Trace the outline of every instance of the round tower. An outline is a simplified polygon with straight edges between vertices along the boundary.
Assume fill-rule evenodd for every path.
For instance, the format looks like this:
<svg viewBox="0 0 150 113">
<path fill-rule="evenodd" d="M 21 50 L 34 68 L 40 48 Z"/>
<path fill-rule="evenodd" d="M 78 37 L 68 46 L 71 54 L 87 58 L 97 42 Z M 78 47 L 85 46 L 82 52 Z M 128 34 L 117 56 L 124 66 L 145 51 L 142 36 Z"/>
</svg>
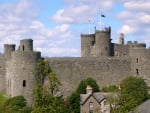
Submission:
<svg viewBox="0 0 150 113">
<path fill-rule="evenodd" d="M 20 51 L 32 51 L 33 49 L 33 40 L 31 39 L 23 39 L 25 40 L 21 40 L 20 43 Z"/>
<path fill-rule="evenodd" d="M 4 44 L 4 56 L 6 59 L 10 59 L 11 58 L 11 54 L 14 50 L 15 52 L 15 44 Z"/>
<path fill-rule="evenodd" d="M 24 96 L 27 101 L 28 104 L 30 105 L 32 103 L 33 99 L 33 90 L 35 87 L 35 78 L 33 72 L 38 59 L 41 58 L 41 53 L 39 52 L 30 51 L 32 50 L 32 40 L 22 40 L 20 45 L 21 49 L 20 47 L 21 50 L 15 51 L 10 55 L 12 55 L 11 60 L 8 61 L 6 65 L 7 66 L 6 71 L 6 83 L 7 89 L 6 87 L 7 93 L 8 95 L 12 97 L 20 95 Z M 21 47 L 25 46 L 24 47 L 24 48 Z"/>
<path fill-rule="evenodd" d="M 95 35 L 93 34 L 81 34 L 81 57 L 90 57 L 91 51 L 92 46 L 95 44 Z"/>
<path fill-rule="evenodd" d="M 110 39 L 111 33 L 111 28 L 109 27 L 110 28 L 106 28 L 105 31 L 100 31 L 96 30 L 95 35 L 95 47 L 96 45 L 95 49 L 95 53 L 97 57 L 104 56 L 110 56 L 111 54 L 110 45 L 111 47 L 111 37 Z"/>
</svg>

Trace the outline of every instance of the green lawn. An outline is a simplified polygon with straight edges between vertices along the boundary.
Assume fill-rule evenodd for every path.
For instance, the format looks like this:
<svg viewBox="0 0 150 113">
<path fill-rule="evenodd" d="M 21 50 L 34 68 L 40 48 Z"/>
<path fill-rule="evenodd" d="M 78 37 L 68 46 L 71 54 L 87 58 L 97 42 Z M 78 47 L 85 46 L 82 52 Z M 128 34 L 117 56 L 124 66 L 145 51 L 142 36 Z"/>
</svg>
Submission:
<svg viewBox="0 0 150 113">
<path fill-rule="evenodd" d="M 9 97 L 4 96 L 6 95 L 0 94 L 0 104 L 4 103 L 8 98 Z"/>
</svg>

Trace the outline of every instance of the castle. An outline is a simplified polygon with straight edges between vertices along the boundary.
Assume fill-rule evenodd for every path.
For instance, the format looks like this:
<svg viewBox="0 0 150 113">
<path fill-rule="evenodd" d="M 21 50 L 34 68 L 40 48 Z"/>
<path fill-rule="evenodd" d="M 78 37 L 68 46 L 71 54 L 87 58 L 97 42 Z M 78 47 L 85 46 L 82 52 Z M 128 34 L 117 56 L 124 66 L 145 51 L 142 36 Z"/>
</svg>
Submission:
<svg viewBox="0 0 150 113">
<path fill-rule="evenodd" d="M 109 27 L 102 30 L 96 30 L 95 28 L 95 33 L 91 34 L 81 34 L 81 57 L 53 58 L 45 58 L 49 63 L 54 72 L 57 74 L 62 84 L 60 91 L 65 97 L 72 93 L 76 88 L 81 80 L 90 77 L 94 78 L 100 86 L 104 86 L 114 84 L 119 84 L 121 80 L 129 76 L 138 76 L 143 78 L 148 84 L 150 87 L 150 65 L 149 67 L 150 61 L 149 62 L 150 54 L 150 49 L 147 49 L 145 43 L 138 43 L 137 41 L 133 42 L 129 41 L 126 45 L 124 42 L 124 35 L 120 33 L 119 43 L 111 43 L 111 28 Z M 31 104 L 33 97 L 33 89 L 35 86 L 35 79 L 33 73 L 34 68 L 37 61 L 41 57 L 41 53 L 33 50 L 33 39 L 25 39 L 20 41 L 20 47 L 16 50 L 14 44 L 4 44 L 4 53 L 0 55 L 0 92 L 4 93 L 11 97 L 19 95 L 23 95 L 27 100 L 28 103 Z"/>
</svg>

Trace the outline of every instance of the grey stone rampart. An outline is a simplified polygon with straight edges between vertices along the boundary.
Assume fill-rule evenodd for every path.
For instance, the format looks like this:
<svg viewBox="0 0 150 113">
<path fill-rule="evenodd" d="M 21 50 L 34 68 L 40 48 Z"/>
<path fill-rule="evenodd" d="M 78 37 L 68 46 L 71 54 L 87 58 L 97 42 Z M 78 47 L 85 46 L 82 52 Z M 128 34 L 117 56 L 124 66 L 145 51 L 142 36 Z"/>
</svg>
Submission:
<svg viewBox="0 0 150 113">
<path fill-rule="evenodd" d="M 5 72 L 6 68 L 5 63 L 5 59 L 3 55 L 0 55 L 0 92 L 5 93 Z"/>
<path fill-rule="evenodd" d="M 94 53 L 93 51 L 95 57 L 99 57 L 103 56 L 107 57 L 110 56 L 110 52 L 111 54 L 110 49 L 110 45 L 111 43 L 110 34 L 111 36 L 110 31 L 96 31 L 95 34 L 95 49 L 93 49 Z"/>
<path fill-rule="evenodd" d="M 121 56 L 119 57 L 129 56 L 129 52 L 130 46 L 128 45 L 114 44 L 112 45 L 114 46 L 112 51 L 114 51 L 113 54 L 113 56 Z"/>
<path fill-rule="evenodd" d="M 133 42 L 129 41 L 128 41 L 127 45 L 128 45 L 132 48 L 146 48 L 146 44 L 144 43 L 139 43 L 136 41 Z"/>
<path fill-rule="evenodd" d="M 40 52 L 26 51 L 16 51 L 12 53 L 12 57 L 11 60 L 7 61 L 6 66 L 7 66 L 6 73 L 6 77 L 7 95 L 11 96 L 12 97 L 20 95 L 23 95 L 26 99 L 29 105 L 33 100 L 33 90 L 35 86 L 35 79 L 33 73 L 33 71 L 35 67 L 37 61 L 41 56 Z"/>
<path fill-rule="evenodd" d="M 63 86 L 62 87 L 62 91 L 65 96 L 67 96 L 74 91 L 77 87 L 81 80 L 88 78 L 86 77 L 91 77 L 95 79 L 100 86 L 100 87 L 102 86 L 114 84 L 117 84 L 123 79 L 130 75 L 131 75 L 131 63 L 130 58 L 113 58 L 109 57 L 111 58 L 47 58 L 44 60 L 48 60 L 50 65 L 51 66 L 53 71 L 57 74 Z"/>
<path fill-rule="evenodd" d="M 149 61 L 150 55 L 150 49 L 141 48 L 137 49 L 139 48 L 132 48 L 134 49 L 130 49 L 130 56 L 132 60 L 131 59 L 132 63 L 131 61 L 132 72 L 134 76 L 139 76 L 143 78 L 144 80 L 145 78 L 145 80 L 150 87 L 150 59 Z"/>
<path fill-rule="evenodd" d="M 15 46 L 17 45 L 13 44 L 4 44 L 4 55 L 6 60 L 11 58 L 11 52 L 15 51 Z"/>
<path fill-rule="evenodd" d="M 104 56 L 106 57 L 111 56 L 111 37 L 110 39 L 111 35 L 111 28 L 106 28 L 106 29 L 102 31 L 100 30 L 95 30 L 95 33 L 93 34 L 81 34 L 81 57 L 99 57 Z"/>
<path fill-rule="evenodd" d="M 81 51 L 82 49 L 81 53 L 81 57 L 90 57 L 91 53 L 92 46 L 94 45 L 95 41 L 95 34 L 91 34 L 87 35 L 81 34 Z"/>
</svg>

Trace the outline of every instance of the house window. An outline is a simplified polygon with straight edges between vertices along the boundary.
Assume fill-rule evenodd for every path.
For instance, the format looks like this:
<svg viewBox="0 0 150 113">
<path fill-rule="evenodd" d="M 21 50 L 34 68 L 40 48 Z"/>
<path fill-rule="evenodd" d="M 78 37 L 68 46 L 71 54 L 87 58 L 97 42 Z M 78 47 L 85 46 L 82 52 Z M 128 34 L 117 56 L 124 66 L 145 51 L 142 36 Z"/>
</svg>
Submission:
<svg viewBox="0 0 150 113">
<path fill-rule="evenodd" d="M 26 87 L 26 82 L 27 81 L 23 80 L 23 87 Z"/>
<path fill-rule="evenodd" d="M 93 113 L 93 110 L 89 110 L 89 113 Z"/>
<path fill-rule="evenodd" d="M 90 102 L 89 105 L 89 109 L 92 110 L 93 110 L 93 102 Z"/>
</svg>

